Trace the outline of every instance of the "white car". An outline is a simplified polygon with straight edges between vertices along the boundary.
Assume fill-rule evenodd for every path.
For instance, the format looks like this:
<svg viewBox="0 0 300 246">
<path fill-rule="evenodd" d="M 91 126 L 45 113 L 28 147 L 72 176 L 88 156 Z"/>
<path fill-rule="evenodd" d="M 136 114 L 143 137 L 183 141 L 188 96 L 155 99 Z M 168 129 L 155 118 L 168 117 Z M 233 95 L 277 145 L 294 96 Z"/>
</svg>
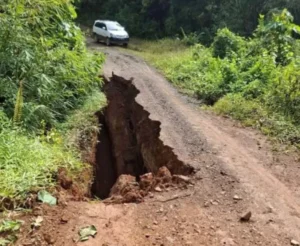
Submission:
<svg viewBox="0 0 300 246">
<path fill-rule="evenodd" d="M 118 22 L 114 21 L 100 20 L 96 20 L 93 26 L 93 35 L 97 42 L 101 41 L 106 43 L 106 45 L 115 44 L 121 44 L 125 46 L 127 46 L 129 41 L 129 36 L 127 32 L 124 27 L 121 26 Z"/>
</svg>

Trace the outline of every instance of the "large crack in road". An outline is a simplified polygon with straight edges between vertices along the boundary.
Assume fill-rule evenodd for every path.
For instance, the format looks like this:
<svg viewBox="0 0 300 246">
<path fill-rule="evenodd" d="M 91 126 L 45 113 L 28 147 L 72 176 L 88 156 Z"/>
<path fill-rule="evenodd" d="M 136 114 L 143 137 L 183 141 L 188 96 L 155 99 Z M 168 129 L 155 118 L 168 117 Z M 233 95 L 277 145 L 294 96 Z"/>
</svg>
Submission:
<svg viewBox="0 0 300 246">
<path fill-rule="evenodd" d="M 105 77 L 109 80 L 113 73 L 118 75 L 127 86 L 113 83 L 106 87 L 107 98 L 112 102 L 101 119 L 103 130 L 99 140 L 103 142 L 98 147 L 98 162 L 112 169 L 99 169 L 104 177 L 112 176 L 104 192 L 104 198 L 119 174 L 125 172 L 131 173 L 135 176 L 146 171 L 154 170 L 162 164 L 167 165 L 165 160 L 160 164 L 160 152 L 150 151 L 158 145 L 160 150 L 167 148 L 169 158 L 182 167 L 182 163 L 196 170 L 195 183 L 186 189 L 166 190 L 154 193 L 138 205 L 134 204 L 107 205 L 99 203 L 70 202 L 62 213 L 70 216 L 69 224 L 65 225 L 58 224 L 55 228 L 59 238 L 55 245 L 76 245 L 72 239 L 75 231 L 85 225 L 95 225 L 98 230 L 97 236 L 84 244 L 87 245 L 124 245 L 128 246 L 139 245 L 173 245 L 177 246 L 186 245 L 203 246 L 238 245 L 248 246 L 257 245 L 290 245 L 292 240 L 300 241 L 300 193 L 299 162 L 294 154 L 285 154 L 273 152 L 272 147 L 262 135 L 250 129 L 238 127 L 236 123 L 199 109 L 198 105 L 179 93 L 165 78 L 141 59 L 122 51 L 117 47 L 104 47 L 91 41 L 88 48 L 107 53 L 107 59 L 104 68 Z M 249 222 L 241 223 L 239 219 L 250 211 L 253 213 Z M 153 144 L 149 145 L 142 147 L 149 138 Z M 48 211 L 48 217 L 55 218 L 56 214 Z M 126 146 L 131 146 L 132 150 L 128 151 Z M 131 163 L 128 170 L 125 163 Z M 124 137 L 126 131 L 131 133 Z M 142 132 L 138 127 L 142 126 Z M 148 132 L 152 132 L 149 137 Z"/>
<path fill-rule="evenodd" d="M 137 103 L 135 99 L 139 92 L 135 87 L 131 81 L 115 75 L 110 78 L 105 80 L 104 92 L 108 101 L 107 107 L 103 110 L 103 114 L 99 115 L 99 120 L 102 127 L 99 137 L 99 141 L 97 149 L 97 161 L 95 169 L 95 179 L 92 190 L 93 194 L 102 199 L 107 198 L 113 185 L 116 181 L 118 177 L 124 174 L 134 176 L 138 180 L 140 176 L 148 172 L 155 173 L 162 167 L 167 167 L 171 174 L 175 174 L 190 175 L 194 169 L 189 165 L 181 161 L 173 152 L 172 148 L 166 146 L 160 138 L 160 122 L 151 120 L 148 113 L 142 106 Z"/>
<path fill-rule="evenodd" d="M 282 245 L 281 238 L 300 238 L 300 211 L 300 198 L 294 191 L 300 183 L 296 175 L 292 181 L 288 180 L 297 169 L 298 163 L 293 160 L 293 156 L 288 160 L 292 163 L 284 173 L 279 173 L 270 167 L 277 165 L 286 165 L 280 162 L 278 155 L 272 152 L 272 148 L 264 138 L 250 129 L 238 128 L 230 121 L 209 114 L 198 109 L 194 103 L 190 103 L 185 96 L 179 94 L 175 88 L 151 67 L 141 59 L 112 48 L 106 50 L 108 59 L 104 69 L 107 76 L 113 72 L 125 78 L 134 78 L 134 85 L 141 92 L 135 100 L 150 113 L 150 118 L 161 122 L 161 138 L 163 142 L 174 149 L 174 153 L 184 162 L 190 164 L 198 171 L 198 175 L 208 178 L 202 184 L 202 192 L 212 194 L 220 193 L 220 187 L 233 197 L 235 193 L 243 194 L 243 202 L 240 202 L 236 212 L 250 209 L 256 212 L 257 225 L 264 233 L 272 235 L 277 234 L 274 241 L 276 245 Z M 266 226 L 270 221 L 274 221 L 274 213 L 267 213 L 269 206 L 276 212 L 276 223 L 271 222 L 272 226 Z M 227 173 L 235 181 L 229 181 L 220 176 L 220 173 Z M 229 196 L 221 198 L 224 204 L 230 204 Z M 220 211 L 216 211 L 215 216 L 224 217 Z M 258 146 L 257 142 L 261 142 L 262 146 Z M 281 229 L 273 231 L 277 227 Z"/>
</svg>

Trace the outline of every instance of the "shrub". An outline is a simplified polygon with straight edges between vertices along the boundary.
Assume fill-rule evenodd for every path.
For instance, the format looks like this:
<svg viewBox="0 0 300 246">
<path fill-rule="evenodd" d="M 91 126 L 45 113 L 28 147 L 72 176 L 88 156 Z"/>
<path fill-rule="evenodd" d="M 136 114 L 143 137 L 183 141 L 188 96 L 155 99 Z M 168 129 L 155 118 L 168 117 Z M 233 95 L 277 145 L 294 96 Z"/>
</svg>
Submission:
<svg viewBox="0 0 300 246">
<path fill-rule="evenodd" d="M 43 121 L 50 127 L 63 120 L 69 111 L 81 105 L 88 94 L 95 88 L 99 88 L 100 82 L 98 75 L 103 59 L 101 55 L 91 55 L 86 51 L 83 37 L 79 29 L 72 23 L 76 15 L 70 0 L 39 0 L 11 1 L 5 0 L 0 7 L 1 16 L 0 21 L 0 53 L 0 95 L 4 112 L 11 118 L 15 115 L 19 117 L 18 121 L 22 121 L 24 126 L 32 130 L 40 128 Z M 17 96 L 22 83 L 22 103 L 16 104 L 21 98 Z"/>
<path fill-rule="evenodd" d="M 25 200 L 29 193 L 54 186 L 56 181 L 55 176 L 59 168 L 62 167 L 67 168 L 70 172 L 74 172 L 78 171 L 82 168 L 82 164 L 76 156 L 76 154 L 66 149 L 59 143 L 49 143 L 41 139 L 28 136 L 22 130 L 10 127 L 5 127 L 0 130 L 0 188 L 0 201 L 3 199 L 8 199 L 12 201 L 21 202 Z"/>
<path fill-rule="evenodd" d="M 245 97 L 250 99 L 253 98 L 258 98 L 266 93 L 270 84 L 274 83 L 277 77 L 279 72 L 274 61 L 273 57 L 265 53 L 260 54 L 262 55 L 252 56 L 248 56 L 240 58 L 238 66 L 239 66 L 238 72 L 240 78 L 234 82 L 235 90 L 232 90 L 232 92 L 242 92 Z"/>
<path fill-rule="evenodd" d="M 229 57 L 234 53 L 238 54 L 244 50 L 246 45 L 245 40 L 241 37 L 236 35 L 226 28 L 223 29 L 219 29 L 213 43 L 212 44 L 212 52 L 214 57 L 218 57 L 222 58 Z"/>
<path fill-rule="evenodd" d="M 269 108 L 274 111 L 279 112 L 286 116 L 288 118 L 292 120 L 295 124 L 299 124 L 300 120 L 300 69 L 299 65 L 295 63 L 292 63 L 287 66 L 281 69 L 281 73 L 279 73 L 277 79 L 274 83 L 270 85 L 268 93 L 266 95 L 266 102 Z"/>
<path fill-rule="evenodd" d="M 188 46 L 192 46 L 198 43 L 199 41 L 199 36 L 196 32 L 188 34 L 188 35 L 185 33 L 183 28 L 181 28 L 181 30 L 183 38 L 182 40 L 184 44 L 186 44 Z"/>
<path fill-rule="evenodd" d="M 255 32 L 255 36 L 260 39 L 261 46 L 267 49 L 270 54 L 274 54 L 277 63 L 281 65 L 287 65 L 293 60 L 294 54 L 295 39 L 293 37 L 293 33 L 300 34 L 300 27 L 293 23 L 293 17 L 288 10 L 284 9 L 281 13 L 272 13 L 271 18 L 267 19 L 262 14 L 259 20 L 259 24 Z"/>
</svg>

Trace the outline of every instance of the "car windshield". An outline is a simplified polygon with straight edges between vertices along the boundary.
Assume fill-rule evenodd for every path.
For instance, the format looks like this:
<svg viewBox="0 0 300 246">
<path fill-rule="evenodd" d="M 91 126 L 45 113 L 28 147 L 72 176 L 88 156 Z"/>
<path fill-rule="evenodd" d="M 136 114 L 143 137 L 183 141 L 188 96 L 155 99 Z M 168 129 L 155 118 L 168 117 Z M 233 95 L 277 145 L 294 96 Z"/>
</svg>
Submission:
<svg viewBox="0 0 300 246">
<path fill-rule="evenodd" d="M 113 31 L 115 31 L 124 30 L 124 26 L 123 28 L 119 23 L 110 22 L 112 23 L 107 23 L 108 30 Z"/>
</svg>

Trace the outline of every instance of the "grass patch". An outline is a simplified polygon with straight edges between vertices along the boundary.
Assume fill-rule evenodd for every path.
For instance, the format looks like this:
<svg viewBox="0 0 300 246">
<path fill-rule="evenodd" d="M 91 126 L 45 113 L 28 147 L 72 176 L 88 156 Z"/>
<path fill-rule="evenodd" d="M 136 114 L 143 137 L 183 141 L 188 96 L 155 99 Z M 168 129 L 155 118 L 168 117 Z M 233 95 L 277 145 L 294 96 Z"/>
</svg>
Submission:
<svg viewBox="0 0 300 246">
<path fill-rule="evenodd" d="M 257 100 L 247 100 L 240 94 L 230 94 L 220 99 L 213 107 L 209 108 L 218 114 L 230 116 L 234 119 L 238 120 L 245 126 L 249 126 L 260 130 L 264 134 L 276 138 L 276 140 L 282 143 L 288 143 L 300 148 L 300 127 L 296 125 L 289 119 L 281 114 L 274 112 L 269 111 L 266 106 Z"/>
<path fill-rule="evenodd" d="M 100 92 L 93 92 L 83 105 L 81 109 L 75 111 L 68 117 L 66 122 L 60 126 L 60 131 L 66 133 L 64 142 L 69 148 L 74 149 L 80 152 L 83 160 L 87 161 L 94 145 L 97 140 L 97 135 L 99 131 L 99 123 L 97 118 L 96 113 L 100 111 L 105 107 L 107 103 L 106 98 L 104 94 Z"/>
<path fill-rule="evenodd" d="M 154 40 L 146 40 L 134 39 L 129 43 L 128 50 L 132 53 L 139 56 L 143 57 L 146 61 L 155 66 L 159 71 L 163 73 L 166 78 L 178 88 L 184 92 L 191 95 L 193 94 L 192 86 L 187 85 L 187 83 L 184 84 L 175 79 L 174 78 L 174 72 L 183 64 L 190 60 L 190 58 L 192 55 L 192 51 L 185 43 L 178 39 L 165 38 L 160 40 L 152 41 Z"/>
<path fill-rule="evenodd" d="M 51 130 L 47 135 L 31 135 L 17 127 L 13 126 L 11 122 L 2 113 L 0 115 L 0 198 L 2 209 L 5 204 L 4 202 L 10 201 L 14 208 L 20 206 L 25 205 L 26 199 L 31 193 L 36 193 L 40 190 L 53 188 L 56 184 L 56 176 L 59 168 L 65 168 L 70 176 L 78 176 L 83 169 L 87 168 L 87 165 L 81 160 L 78 142 L 81 142 L 81 137 L 85 139 L 91 138 L 99 129 L 98 122 L 95 113 L 105 106 L 105 98 L 103 94 L 99 92 L 94 92 L 86 101 L 82 108 L 73 112 L 69 117 L 68 122 L 55 129 Z M 72 141 L 65 141 L 65 139 L 72 139 Z"/>
<path fill-rule="evenodd" d="M 17 240 L 17 234 L 19 231 L 23 222 L 24 221 L 16 220 L 3 220 L 0 224 L 0 246 L 6 246 L 14 244 Z"/>
<path fill-rule="evenodd" d="M 7 199 L 18 202 L 24 201 L 30 192 L 35 192 L 41 189 L 49 188 L 55 185 L 55 175 L 59 167 L 64 167 L 72 172 L 80 170 L 83 166 L 76 154 L 70 150 L 67 149 L 56 139 L 54 143 L 54 136 L 49 136 L 48 141 L 46 141 L 42 138 L 39 137 L 29 136 L 19 129 L 8 127 L 0 131 L 0 188 L 0 199 Z"/>
</svg>

